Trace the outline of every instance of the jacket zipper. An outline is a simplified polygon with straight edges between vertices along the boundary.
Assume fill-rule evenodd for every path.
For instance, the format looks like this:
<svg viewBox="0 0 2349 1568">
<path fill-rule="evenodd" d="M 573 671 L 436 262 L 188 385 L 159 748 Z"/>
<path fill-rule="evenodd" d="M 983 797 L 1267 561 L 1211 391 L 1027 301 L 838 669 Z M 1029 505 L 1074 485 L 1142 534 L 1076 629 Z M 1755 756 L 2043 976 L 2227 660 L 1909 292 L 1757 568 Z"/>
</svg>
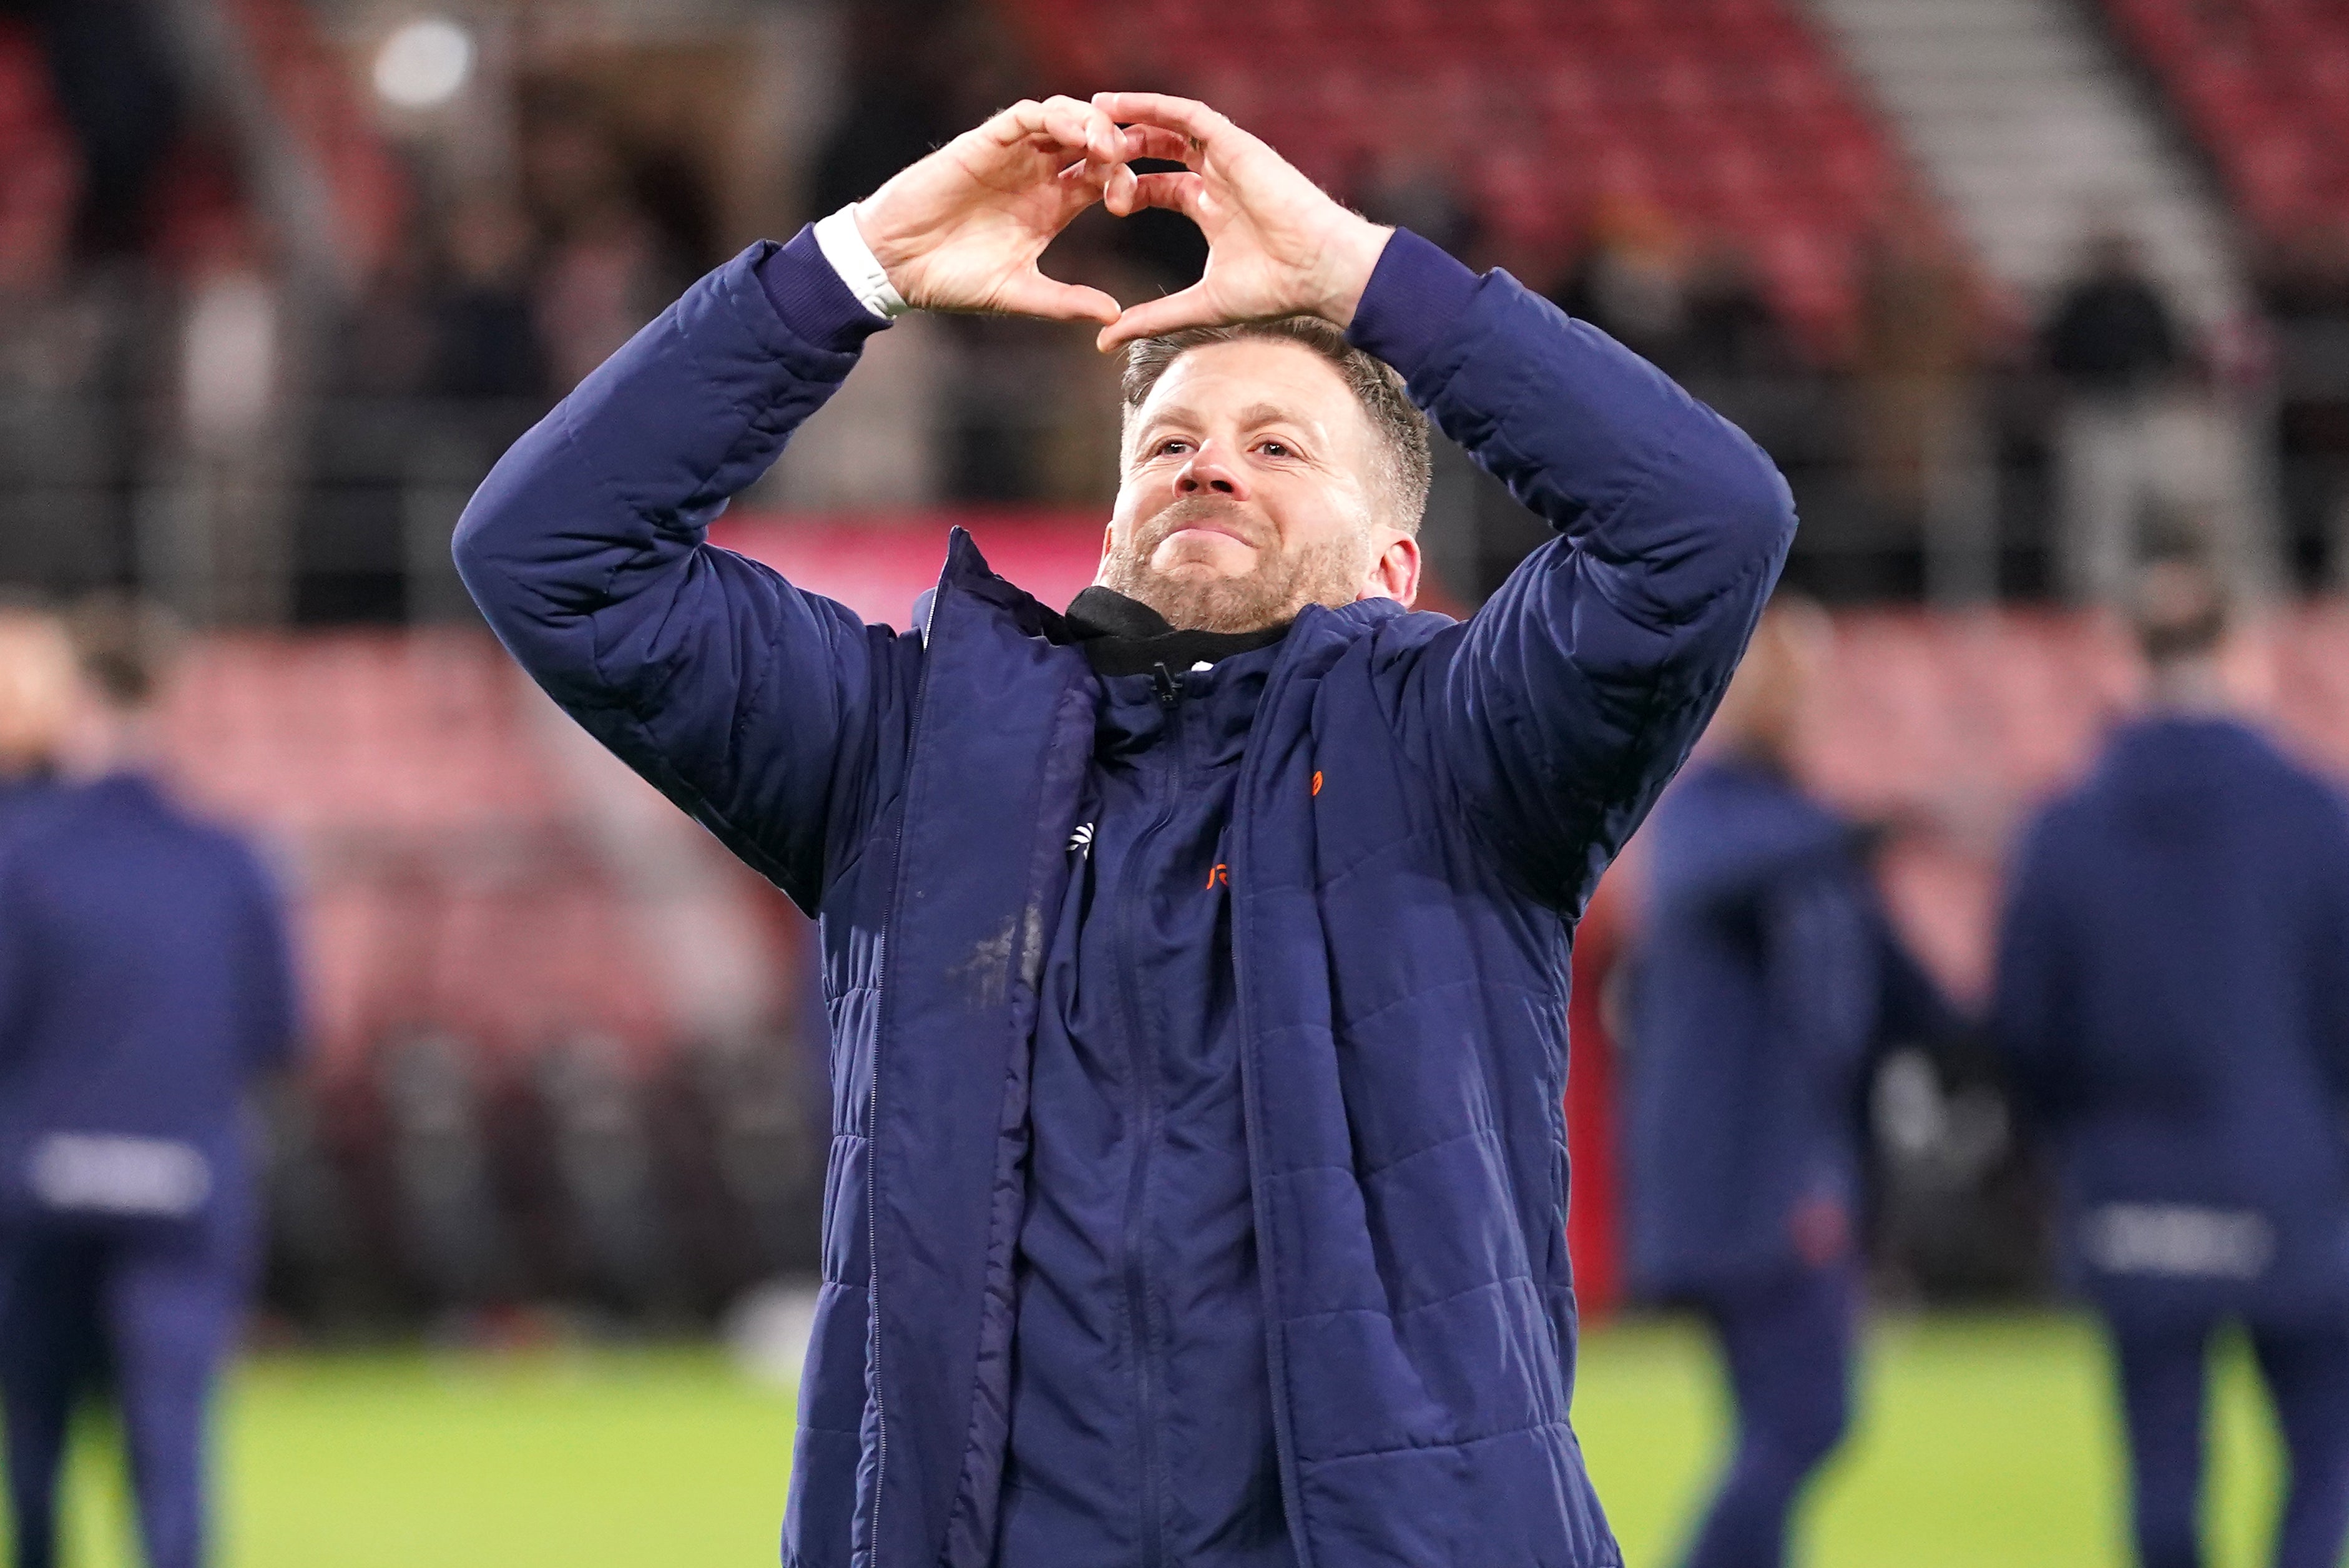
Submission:
<svg viewBox="0 0 2349 1568">
<path fill-rule="evenodd" d="M 1239 1026 L 1243 1123 L 1265 1312 L 1268 1369 L 1270 1375 L 1275 1445 L 1286 1524 L 1299 1568 L 1314 1568 L 1315 1561 L 1297 1480 L 1293 1434 L 1286 1401 L 1286 1354 L 1279 1332 L 1278 1303 L 1273 1287 L 1275 1264 L 1268 1241 L 1274 1233 L 1261 1180 L 1263 1135 L 1255 1099 L 1256 1087 L 1249 1065 L 1253 1050 L 1255 1019 L 1246 954 L 1248 932 L 1242 919 L 1241 867 L 1250 851 L 1249 817 L 1258 779 L 1253 754 L 1242 759 L 1234 792 L 1231 846 L 1227 852 L 1231 893 L 1233 979 Z M 1296 661 L 1294 636 L 1259 698 L 1258 713 L 1271 710 L 1284 692 L 1287 676 Z"/>
<path fill-rule="evenodd" d="M 887 1459 L 886 1422 L 882 1374 L 882 1318 L 880 1306 L 877 1211 L 880 1133 L 878 1113 L 881 1047 L 889 1021 L 885 1007 L 891 934 L 897 913 L 895 906 L 898 879 L 902 876 L 905 811 L 901 808 L 891 847 L 890 879 L 892 912 L 876 942 L 874 993 L 875 1030 L 869 1069 L 866 1112 L 867 1167 L 866 1188 L 871 1386 L 875 1430 L 874 1475 L 867 1562 L 876 1564 L 881 1561 L 882 1501 Z M 908 735 L 908 758 L 918 754 L 919 722 L 926 698 L 928 677 L 936 654 L 931 636 L 937 602 L 934 593 L 921 626 L 924 652 L 914 704 L 915 727 Z"/>
<path fill-rule="evenodd" d="M 1134 1384 L 1141 1491 L 1143 1565 L 1153 1568 L 1164 1559 L 1156 1459 L 1154 1389 L 1151 1374 L 1149 1284 L 1143 1222 L 1153 1143 L 1156 1135 L 1155 1088 L 1158 1062 L 1145 1030 L 1133 986 L 1132 923 L 1135 894 L 1133 878 L 1123 878 L 1128 890 L 1120 902 L 1121 986 L 1135 1076 L 1136 1143 L 1125 1220 L 1125 1281 L 1133 1342 Z M 1139 865 L 1143 852 L 1172 819 L 1185 769 L 1180 681 L 1163 662 L 1154 666 L 1154 686 L 1169 725 L 1174 768 L 1164 784 L 1161 809 L 1128 851 L 1129 862 Z"/>
<path fill-rule="evenodd" d="M 875 1420 L 875 1460 L 869 1561 L 879 1563 L 882 1490 L 887 1458 L 885 1413 L 882 1390 L 881 1326 L 877 1241 L 878 1095 L 881 1031 L 876 1027 L 872 1059 L 868 1067 L 867 1133 L 868 1311 L 871 1320 L 872 1396 Z M 885 927 L 877 943 L 875 971 L 875 1016 L 880 1017 L 880 995 L 885 988 L 889 934 Z M 902 821 L 898 847 L 902 851 Z"/>
</svg>

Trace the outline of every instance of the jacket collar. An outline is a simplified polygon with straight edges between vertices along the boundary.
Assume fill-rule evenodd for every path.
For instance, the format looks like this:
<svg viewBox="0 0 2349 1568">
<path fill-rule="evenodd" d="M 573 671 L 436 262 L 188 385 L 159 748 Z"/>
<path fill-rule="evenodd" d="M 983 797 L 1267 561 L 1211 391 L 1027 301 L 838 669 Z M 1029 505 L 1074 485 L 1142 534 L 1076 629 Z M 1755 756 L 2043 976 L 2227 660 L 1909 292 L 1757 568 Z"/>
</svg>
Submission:
<svg viewBox="0 0 2349 1568">
<path fill-rule="evenodd" d="M 1079 593 L 1065 618 L 1081 639 L 1092 671 L 1101 676 L 1141 675 L 1158 667 L 1180 671 L 1271 645 L 1288 634 L 1288 622 L 1247 633 L 1223 634 L 1199 630 L 1177 630 L 1151 606 L 1097 584 Z"/>
<path fill-rule="evenodd" d="M 958 524 L 951 530 L 947 558 L 937 586 L 916 598 L 912 620 L 927 642 L 938 595 L 952 591 L 968 593 L 1003 611 L 1023 634 L 1041 637 L 1056 645 L 1074 643 L 1078 636 L 1064 617 L 993 572 L 968 531 Z"/>
</svg>

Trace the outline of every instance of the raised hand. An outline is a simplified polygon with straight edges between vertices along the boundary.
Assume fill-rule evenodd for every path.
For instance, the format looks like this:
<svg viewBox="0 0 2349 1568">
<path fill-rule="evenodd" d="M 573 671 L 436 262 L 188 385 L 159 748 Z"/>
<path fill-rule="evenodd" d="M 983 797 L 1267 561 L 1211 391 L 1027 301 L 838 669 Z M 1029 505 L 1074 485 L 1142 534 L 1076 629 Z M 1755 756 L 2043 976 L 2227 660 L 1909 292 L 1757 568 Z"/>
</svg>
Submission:
<svg viewBox="0 0 2349 1568">
<path fill-rule="evenodd" d="M 1176 211 L 1196 222 L 1208 241 L 1209 253 L 1202 281 L 1185 291 L 1129 308 L 1099 335 L 1104 352 L 1132 340 L 1190 327 L 1312 314 L 1346 327 L 1391 232 L 1345 209 L 1259 139 L 1200 102 L 1155 94 L 1095 94 L 1092 108 L 1142 132 L 1129 155 L 1170 159 L 1190 165 L 1185 171 L 1137 175 L 1119 162 L 1106 170 L 1105 203 L 1119 217 L 1150 206 Z"/>
<path fill-rule="evenodd" d="M 1154 139 L 1147 132 L 1122 132 L 1102 109 L 1065 97 L 1016 104 L 895 175 L 854 210 L 858 230 L 898 293 L 911 306 L 939 311 L 1005 314 L 1062 320 L 1115 322 L 1121 314 L 1117 301 L 1102 291 L 1048 279 L 1037 268 L 1038 256 L 1070 222 L 1101 197 L 1113 174 Z"/>
</svg>

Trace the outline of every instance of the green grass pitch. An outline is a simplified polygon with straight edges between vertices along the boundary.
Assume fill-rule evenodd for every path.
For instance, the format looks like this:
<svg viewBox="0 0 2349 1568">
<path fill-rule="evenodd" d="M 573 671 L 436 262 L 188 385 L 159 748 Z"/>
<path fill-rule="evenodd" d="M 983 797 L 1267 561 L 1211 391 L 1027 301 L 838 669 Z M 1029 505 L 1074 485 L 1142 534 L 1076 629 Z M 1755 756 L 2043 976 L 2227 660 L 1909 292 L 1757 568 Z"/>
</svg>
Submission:
<svg viewBox="0 0 2349 1568">
<path fill-rule="evenodd" d="M 227 1400 L 220 1460 L 226 1494 L 220 1568 L 761 1568 L 773 1563 L 788 1470 L 791 1400 L 746 1381 L 713 1349 L 551 1351 L 502 1357 L 421 1353 L 266 1356 L 245 1367 Z M 1860 1423 L 1852 1443 L 1811 1499 L 1803 1527 L 1810 1568 L 2124 1568 L 2118 1452 L 2105 1362 L 2092 1330 L 2075 1319 L 2044 1316 L 1939 1316 L 1879 1321 L 1871 1334 Z M 1575 1413 L 1587 1454 L 1632 1568 L 1670 1568 L 1722 1441 L 1722 1399 L 1709 1350 L 1686 1325 L 1639 1322 L 1588 1334 Z M 2230 1347 L 2214 1421 L 2214 1534 L 2220 1568 L 2246 1568 L 2261 1559 L 2276 1484 L 2276 1457 L 2245 1355 Z M 69 1493 L 72 1568 L 130 1568 L 119 1473 L 95 1439 L 78 1457 Z"/>
</svg>

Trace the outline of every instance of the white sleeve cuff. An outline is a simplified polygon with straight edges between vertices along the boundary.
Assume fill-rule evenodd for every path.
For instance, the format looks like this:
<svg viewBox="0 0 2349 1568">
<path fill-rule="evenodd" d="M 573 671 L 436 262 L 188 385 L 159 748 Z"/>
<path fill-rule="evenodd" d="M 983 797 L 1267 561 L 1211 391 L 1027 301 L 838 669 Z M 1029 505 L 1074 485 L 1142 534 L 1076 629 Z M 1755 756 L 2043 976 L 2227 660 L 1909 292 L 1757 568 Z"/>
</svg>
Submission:
<svg viewBox="0 0 2349 1568">
<path fill-rule="evenodd" d="M 855 223 L 853 203 L 814 223 L 813 235 L 823 256 L 851 292 L 869 312 L 885 319 L 894 319 L 911 308 L 888 280 L 885 270 L 864 239 Z"/>
</svg>

